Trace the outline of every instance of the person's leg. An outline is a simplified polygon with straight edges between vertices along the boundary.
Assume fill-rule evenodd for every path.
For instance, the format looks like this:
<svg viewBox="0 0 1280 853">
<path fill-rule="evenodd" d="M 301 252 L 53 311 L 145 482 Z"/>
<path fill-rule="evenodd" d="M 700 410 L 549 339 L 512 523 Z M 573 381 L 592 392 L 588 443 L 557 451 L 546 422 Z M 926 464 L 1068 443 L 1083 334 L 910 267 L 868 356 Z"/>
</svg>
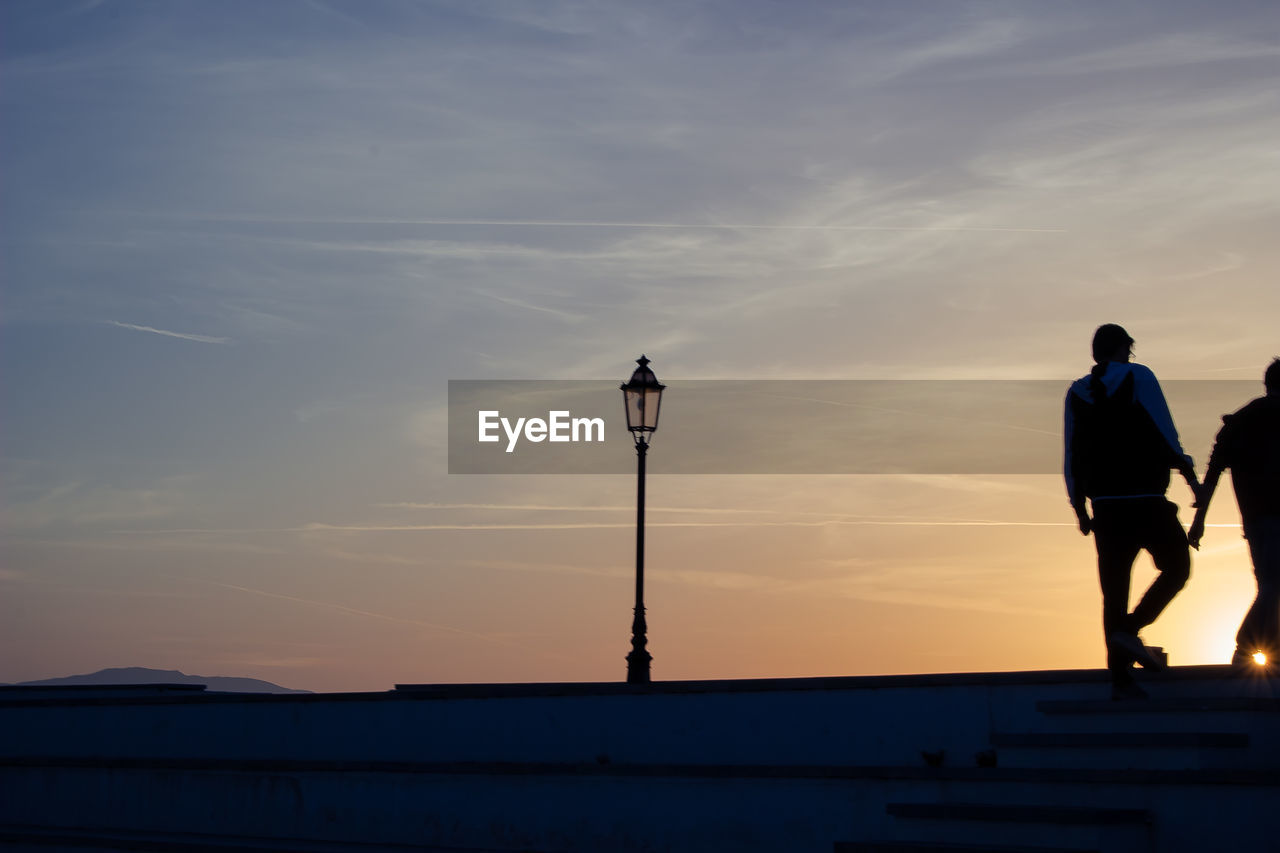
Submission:
<svg viewBox="0 0 1280 853">
<path fill-rule="evenodd" d="M 1115 631 L 1129 631 L 1128 604 L 1132 566 L 1140 548 L 1133 534 L 1125 506 L 1095 503 L 1093 530 L 1097 550 L 1099 579 L 1102 594 L 1104 638 L 1109 638 Z M 1107 653 L 1107 665 L 1114 683 L 1129 682 L 1132 677 L 1130 673 L 1131 657 L 1121 650 L 1113 648 L 1109 639 L 1106 643 Z"/>
<path fill-rule="evenodd" d="M 1150 553 L 1159 574 L 1140 600 L 1129 618 L 1132 634 L 1153 623 L 1187 582 L 1190 570 L 1190 552 L 1186 534 L 1177 518 L 1177 506 L 1171 502 L 1163 501 L 1144 506 L 1143 518 L 1138 522 L 1142 529 L 1142 545 Z"/>
<path fill-rule="evenodd" d="M 1258 589 L 1257 595 L 1237 634 L 1237 649 L 1234 661 L 1247 660 L 1255 651 L 1262 651 L 1273 666 L 1280 660 L 1280 517 L 1265 517 L 1250 525 L 1246 531 Z"/>
</svg>

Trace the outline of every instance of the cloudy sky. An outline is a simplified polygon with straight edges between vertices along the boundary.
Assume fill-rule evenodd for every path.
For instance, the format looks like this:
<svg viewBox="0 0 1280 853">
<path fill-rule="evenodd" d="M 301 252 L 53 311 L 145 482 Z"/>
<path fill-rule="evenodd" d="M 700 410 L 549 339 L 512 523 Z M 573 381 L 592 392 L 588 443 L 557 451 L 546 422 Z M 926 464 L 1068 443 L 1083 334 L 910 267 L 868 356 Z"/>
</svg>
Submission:
<svg viewBox="0 0 1280 853">
<path fill-rule="evenodd" d="M 625 379 L 641 351 L 671 388 L 696 379 L 1069 379 L 1086 372 L 1093 328 L 1119 321 L 1137 338 L 1137 357 L 1166 379 L 1256 379 L 1280 347 L 1280 18 L 1271 2 L 573 2 L 569 0 L 281 0 L 270 2 L 9 0 L 0 11 L 0 403 L 3 551 L 0 566 L 0 682 L 134 665 L 256 677 L 315 690 L 384 689 L 398 682 L 620 680 L 629 646 L 635 489 L 633 476 L 449 475 L 445 453 L 449 379 Z M 651 476 L 647 603 L 655 679 L 1101 666 L 1093 544 L 1076 532 L 1059 477 L 1042 476 Z M 1179 663 L 1224 662 L 1253 584 L 1233 498 L 1224 490 L 1187 590 L 1146 636 Z M 1187 446 L 1202 467 L 1208 442 Z"/>
</svg>

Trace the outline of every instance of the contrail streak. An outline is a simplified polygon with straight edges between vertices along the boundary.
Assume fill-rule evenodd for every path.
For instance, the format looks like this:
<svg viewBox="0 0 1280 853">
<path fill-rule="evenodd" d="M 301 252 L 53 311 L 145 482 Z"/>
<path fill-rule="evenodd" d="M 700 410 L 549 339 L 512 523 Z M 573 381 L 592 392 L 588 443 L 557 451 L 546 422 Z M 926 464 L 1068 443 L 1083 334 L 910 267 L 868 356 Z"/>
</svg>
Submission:
<svg viewBox="0 0 1280 853">
<path fill-rule="evenodd" d="M 384 218 L 343 218 L 279 217 L 244 214 L 179 214 L 165 217 L 197 221 L 332 225 L 411 225 L 436 226 L 625 229 L 807 231 L 834 231 L 901 232 L 905 231 L 1050 233 L 1067 233 L 1069 229 L 1048 227 L 982 226 L 940 226 L 821 224 L 703 223 L 569 220 L 416 218 L 410 219 Z"/>
<path fill-rule="evenodd" d="M 526 511 L 601 512 L 635 512 L 635 505 L 558 505 L 413 502 L 374 503 L 379 508 L 410 509 L 418 510 L 435 509 L 455 510 L 468 509 Z M 703 513 L 714 514 L 753 514 L 778 513 L 773 509 L 721 508 L 707 507 L 651 507 L 646 507 L 646 512 L 675 512 L 697 514 Z M 815 515 L 826 517 L 831 513 L 797 511 L 784 511 L 788 514 Z"/>
<path fill-rule="evenodd" d="M 605 221 L 551 220 L 515 220 L 481 219 L 465 220 L 443 219 L 421 219 L 417 220 L 353 220 L 349 224 L 389 224 L 488 227 L 519 227 L 635 229 L 708 230 L 838 231 L 929 231 L 1066 233 L 1066 229 L 998 226 L 881 226 L 794 224 L 724 224 Z"/>
<path fill-rule="evenodd" d="M 525 524 L 505 523 L 394 525 L 345 525 L 313 523 L 300 527 L 257 529 L 221 528 L 217 529 L 191 528 L 115 530 L 112 534 L 133 536 L 162 535 L 256 534 L 394 532 L 537 530 L 624 529 L 634 529 L 636 523 L 630 522 L 534 523 Z M 978 520 L 904 520 L 882 519 L 836 519 L 814 521 L 702 522 L 646 522 L 646 528 L 731 528 L 754 527 L 795 527 L 808 528 L 834 526 L 939 527 L 1077 527 L 1076 522 Z M 1209 523 L 1207 528 L 1240 529 L 1240 523 Z"/>
<path fill-rule="evenodd" d="M 158 335 L 205 343 L 218 344 L 226 344 L 230 343 L 230 338 L 175 332 L 151 327 L 114 321 L 106 321 L 111 325 L 131 330 L 151 333 Z"/>
<path fill-rule="evenodd" d="M 830 519 L 817 521 L 689 522 L 648 522 L 646 528 L 711 528 L 780 527 L 875 526 L 934 527 L 1076 527 L 1076 522 L 1026 522 L 970 520 L 948 521 L 909 521 Z M 579 523 L 483 524 L 363 525 L 341 525 L 313 523 L 301 529 L 310 531 L 357 532 L 389 532 L 495 530 L 567 530 L 590 529 L 630 529 L 635 527 L 634 522 L 605 523 Z"/>
</svg>

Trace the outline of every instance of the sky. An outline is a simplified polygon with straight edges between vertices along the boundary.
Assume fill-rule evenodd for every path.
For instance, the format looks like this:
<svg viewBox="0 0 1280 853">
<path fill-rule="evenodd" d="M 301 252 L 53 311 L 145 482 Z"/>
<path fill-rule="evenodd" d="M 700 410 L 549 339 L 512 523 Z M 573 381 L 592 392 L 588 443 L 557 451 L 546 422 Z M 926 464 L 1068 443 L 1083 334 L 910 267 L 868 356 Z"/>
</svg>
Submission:
<svg viewBox="0 0 1280 853">
<path fill-rule="evenodd" d="M 669 390 L 664 417 L 675 418 L 681 379 L 1028 379 L 1070 381 L 1088 370 L 1093 329 L 1118 321 L 1137 339 L 1135 357 L 1164 379 L 1255 380 L 1280 349 L 1280 18 L 1271 2 L 857 2 L 485 0 L 8 1 L 0 9 L 0 683 L 133 666 L 260 678 L 308 690 L 385 690 L 397 683 L 622 680 L 634 597 L 635 475 L 471 475 L 447 473 L 448 381 L 490 379 L 625 380 L 643 352 Z M 1102 667 L 1094 546 L 1076 530 L 1060 475 L 688 475 L 655 473 L 647 481 L 646 598 L 654 680 Z M 1254 584 L 1233 497 L 1222 489 L 1188 587 L 1144 637 L 1180 664 L 1226 662 Z M 1190 493 L 1179 480 L 1170 490 L 1188 524 Z M 1154 575 L 1145 554 L 1134 572 L 1139 589 Z M 1186 447 L 1203 472 L 1209 439 Z M 1213 424 L 1178 425 L 1211 438 Z"/>
</svg>

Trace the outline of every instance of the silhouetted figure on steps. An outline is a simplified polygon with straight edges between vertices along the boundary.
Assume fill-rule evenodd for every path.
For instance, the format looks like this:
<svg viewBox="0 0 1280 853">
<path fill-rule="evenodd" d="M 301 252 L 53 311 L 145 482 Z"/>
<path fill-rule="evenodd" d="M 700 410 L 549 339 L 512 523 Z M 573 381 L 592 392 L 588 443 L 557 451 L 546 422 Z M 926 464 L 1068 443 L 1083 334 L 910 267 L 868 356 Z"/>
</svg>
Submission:
<svg viewBox="0 0 1280 853">
<path fill-rule="evenodd" d="M 1265 655 L 1261 662 L 1274 672 L 1280 659 L 1280 358 L 1276 358 L 1264 372 L 1265 396 L 1255 399 L 1233 414 L 1225 415 L 1208 463 L 1202 494 L 1188 537 L 1192 546 L 1198 548 L 1203 535 L 1208 507 L 1223 469 L 1229 468 L 1257 581 L 1257 595 L 1237 634 L 1237 646 L 1231 663 L 1238 666 L 1252 666 L 1258 653 Z"/>
<path fill-rule="evenodd" d="M 1103 624 L 1114 699 L 1141 698 L 1146 694 L 1133 680 L 1132 663 L 1159 669 L 1164 664 L 1151 655 L 1137 635 L 1142 628 L 1154 622 L 1189 578 L 1190 556 L 1187 537 L 1177 517 L 1177 506 L 1165 497 L 1172 469 L 1178 469 L 1198 496 L 1199 488 L 1191 458 L 1184 453 L 1158 380 L 1148 367 L 1131 362 L 1133 339 L 1122 327 L 1108 323 L 1098 328 L 1092 342 L 1094 369 L 1072 385 L 1066 396 L 1064 434 L 1065 453 L 1064 470 L 1068 493 L 1082 534 L 1094 533 L 1103 603 Z M 1128 611 L 1131 571 L 1139 551 L 1149 551 L 1159 574 L 1132 612 Z M 1092 502 L 1093 518 L 1087 513 L 1086 498 Z"/>
</svg>

